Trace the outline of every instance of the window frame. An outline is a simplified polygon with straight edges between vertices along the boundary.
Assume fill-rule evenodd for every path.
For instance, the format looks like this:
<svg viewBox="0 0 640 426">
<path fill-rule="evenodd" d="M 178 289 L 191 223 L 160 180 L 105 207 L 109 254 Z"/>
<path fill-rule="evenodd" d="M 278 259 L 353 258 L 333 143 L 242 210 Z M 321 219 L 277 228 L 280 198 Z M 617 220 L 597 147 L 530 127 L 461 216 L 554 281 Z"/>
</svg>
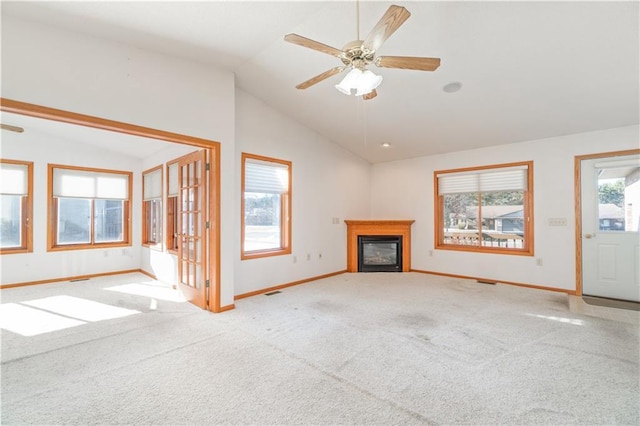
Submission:
<svg viewBox="0 0 640 426">
<path fill-rule="evenodd" d="M 292 162 L 290 161 L 242 152 L 241 157 L 241 207 L 240 211 L 241 219 L 241 260 L 260 258 L 291 254 L 292 204 Z M 271 162 L 286 166 L 288 172 L 287 181 L 288 187 L 286 193 L 280 194 L 280 247 L 273 249 L 266 249 L 247 251 L 244 249 L 245 241 L 245 172 L 247 160 L 255 160 L 263 162 Z"/>
<path fill-rule="evenodd" d="M 178 212 L 178 204 L 179 182 L 175 182 L 178 187 L 178 192 L 174 195 L 170 194 L 171 183 L 170 180 L 170 167 L 175 164 L 176 167 L 179 167 L 179 158 L 166 163 L 166 187 L 167 189 L 165 195 L 165 211 L 166 219 L 165 238 L 164 236 L 166 247 L 168 252 L 174 254 L 178 254 Z"/>
<path fill-rule="evenodd" d="M 48 232 L 47 251 L 60 251 L 77 250 L 98 249 L 122 247 L 128 247 L 132 246 L 131 235 L 131 228 L 133 185 L 133 173 L 129 171 L 116 170 L 54 164 L 48 164 Z M 123 225 L 122 229 L 123 237 L 122 241 L 112 242 L 95 242 L 95 222 L 94 218 L 95 206 L 95 200 L 100 198 L 85 198 L 79 197 L 79 199 L 87 199 L 91 200 L 91 210 L 90 243 L 64 244 L 57 244 L 58 218 L 58 197 L 54 196 L 54 169 L 62 169 L 73 170 L 92 173 L 102 173 L 122 175 L 126 175 L 128 180 L 128 189 L 127 199 L 123 199 Z"/>
<path fill-rule="evenodd" d="M 434 249 L 510 255 L 534 256 L 534 231 L 533 202 L 534 196 L 533 173 L 533 161 L 518 162 L 472 167 L 434 171 L 434 222 L 435 226 L 434 239 Z M 439 185 L 438 176 L 455 173 L 470 172 L 483 172 L 513 167 L 526 167 L 527 185 L 523 195 L 523 210 L 524 240 L 522 248 L 510 247 L 492 247 L 484 246 L 480 243 L 476 245 L 445 244 L 444 239 L 445 228 L 444 205 L 444 195 L 439 194 Z M 480 225 L 482 221 L 481 211 L 483 192 L 478 192 L 479 217 L 477 221 Z"/>
<path fill-rule="evenodd" d="M 147 237 L 149 234 L 149 227 L 147 211 L 148 210 L 150 201 L 158 201 L 163 204 L 164 194 L 163 184 L 164 180 L 164 173 L 163 166 L 162 164 L 142 172 L 142 219 L 141 223 L 142 233 L 142 237 L 141 241 L 143 246 L 159 250 L 163 250 L 164 236 L 163 234 L 164 230 L 164 205 L 161 204 L 160 209 L 161 215 L 159 225 L 155 224 L 160 227 L 160 238 L 156 241 L 150 241 Z M 149 199 L 145 199 L 145 176 L 159 171 L 160 175 L 160 196 Z"/>
<path fill-rule="evenodd" d="M 21 202 L 21 245 L 18 247 L 0 248 L 0 255 L 10 254 L 29 253 L 33 252 L 33 165 L 34 163 L 29 161 L 15 160 L 0 158 L 0 163 L 24 166 L 27 168 L 27 194 L 23 198 Z"/>
</svg>

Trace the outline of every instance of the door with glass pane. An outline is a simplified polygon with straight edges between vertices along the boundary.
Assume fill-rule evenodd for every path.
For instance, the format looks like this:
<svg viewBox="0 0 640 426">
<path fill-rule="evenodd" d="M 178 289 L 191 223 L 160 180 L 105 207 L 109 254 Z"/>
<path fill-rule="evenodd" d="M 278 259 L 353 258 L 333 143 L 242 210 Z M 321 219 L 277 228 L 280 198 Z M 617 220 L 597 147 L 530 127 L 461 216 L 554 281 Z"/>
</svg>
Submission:
<svg viewBox="0 0 640 426">
<path fill-rule="evenodd" d="M 202 308 L 206 308 L 207 300 L 207 278 L 205 248 L 206 184 L 206 172 L 205 167 L 206 163 L 205 150 L 201 150 L 180 158 L 178 170 L 179 191 L 178 196 L 178 273 L 179 287 L 185 297 L 192 303 Z"/>
<path fill-rule="evenodd" d="M 582 255 L 582 294 L 587 295 L 640 302 L 640 246 L 639 242 L 640 200 L 640 155 L 617 156 L 583 159 L 580 164 L 581 188 L 580 186 L 582 229 L 581 241 Z"/>
</svg>

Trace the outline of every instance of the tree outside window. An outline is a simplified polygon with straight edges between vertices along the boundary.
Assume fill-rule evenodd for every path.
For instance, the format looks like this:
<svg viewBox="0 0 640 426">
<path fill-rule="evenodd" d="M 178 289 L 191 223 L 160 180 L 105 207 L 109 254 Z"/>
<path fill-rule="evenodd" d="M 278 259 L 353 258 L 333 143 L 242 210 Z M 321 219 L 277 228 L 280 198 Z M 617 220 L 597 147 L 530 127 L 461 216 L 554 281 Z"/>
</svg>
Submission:
<svg viewBox="0 0 640 426">
<path fill-rule="evenodd" d="M 291 162 L 242 153 L 242 175 L 243 183 L 242 206 L 242 258 L 260 257 L 291 253 L 290 240 L 291 190 Z"/>
</svg>

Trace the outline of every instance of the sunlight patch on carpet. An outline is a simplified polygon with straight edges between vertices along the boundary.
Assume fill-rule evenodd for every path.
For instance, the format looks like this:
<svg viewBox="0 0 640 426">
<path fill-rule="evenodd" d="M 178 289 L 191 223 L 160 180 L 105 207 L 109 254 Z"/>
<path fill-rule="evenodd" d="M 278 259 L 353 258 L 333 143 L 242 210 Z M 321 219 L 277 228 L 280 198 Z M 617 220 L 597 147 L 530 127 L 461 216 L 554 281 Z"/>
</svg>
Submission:
<svg viewBox="0 0 640 426">
<path fill-rule="evenodd" d="M 86 324 L 85 322 L 36 309 L 14 303 L 0 304 L 0 328 L 9 331 L 28 337 Z"/>
<path fill-rule="evenodd" d="M 136 283 L 132 283 L 105 288 L 105 290 L 129 294 L 131 295 L 142 296 L 160 300 L 181 303 L 186 301 L 182 295 L 178 291 L 171 288 L 152 284 Z"/>
<path fill-rule="evenodd" d="M 31 301 L 21 302 L 24 304 L 57 314 L 90 322 L 119 318 L 140 313 L 139 311 L 117 307 L 85 299 L 69 296 L 61 295 L 63 296 L 55 296 Z"/>
<path fill-rule="evenodd" d="M 574 325 L 584 325 L 584 321 L 582 320 L 563 317 L 552 316 L 536 314 L 525 314 L 525 315 L 533 317 L 545 319 Z"/>
</svg>

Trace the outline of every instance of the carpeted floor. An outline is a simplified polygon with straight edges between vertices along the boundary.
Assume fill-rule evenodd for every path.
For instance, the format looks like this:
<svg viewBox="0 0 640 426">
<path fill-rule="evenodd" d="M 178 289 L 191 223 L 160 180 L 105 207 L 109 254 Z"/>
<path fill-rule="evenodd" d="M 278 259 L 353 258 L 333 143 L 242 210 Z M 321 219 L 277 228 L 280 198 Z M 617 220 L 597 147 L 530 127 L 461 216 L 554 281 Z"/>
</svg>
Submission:
<svg viewBox="0 0 640 426">
<path fill-rule="evenodd" d="M 174 292 L 137 273 L 73 283 L 60 283 L 3 290 L 0 318 L 2 329 L 2 425 L 48 424 L 434 424 L 603 424 L 636 425 L 640 423 L 639 325 L 570 313 L 565 294 L 501 285 L 489 286 L 470 281 L 412 273 L 345 274 L 282 290 L 276 294 L 239 300 L 235 310 L 213 316 L 180 300 Z"/>
</svg>

